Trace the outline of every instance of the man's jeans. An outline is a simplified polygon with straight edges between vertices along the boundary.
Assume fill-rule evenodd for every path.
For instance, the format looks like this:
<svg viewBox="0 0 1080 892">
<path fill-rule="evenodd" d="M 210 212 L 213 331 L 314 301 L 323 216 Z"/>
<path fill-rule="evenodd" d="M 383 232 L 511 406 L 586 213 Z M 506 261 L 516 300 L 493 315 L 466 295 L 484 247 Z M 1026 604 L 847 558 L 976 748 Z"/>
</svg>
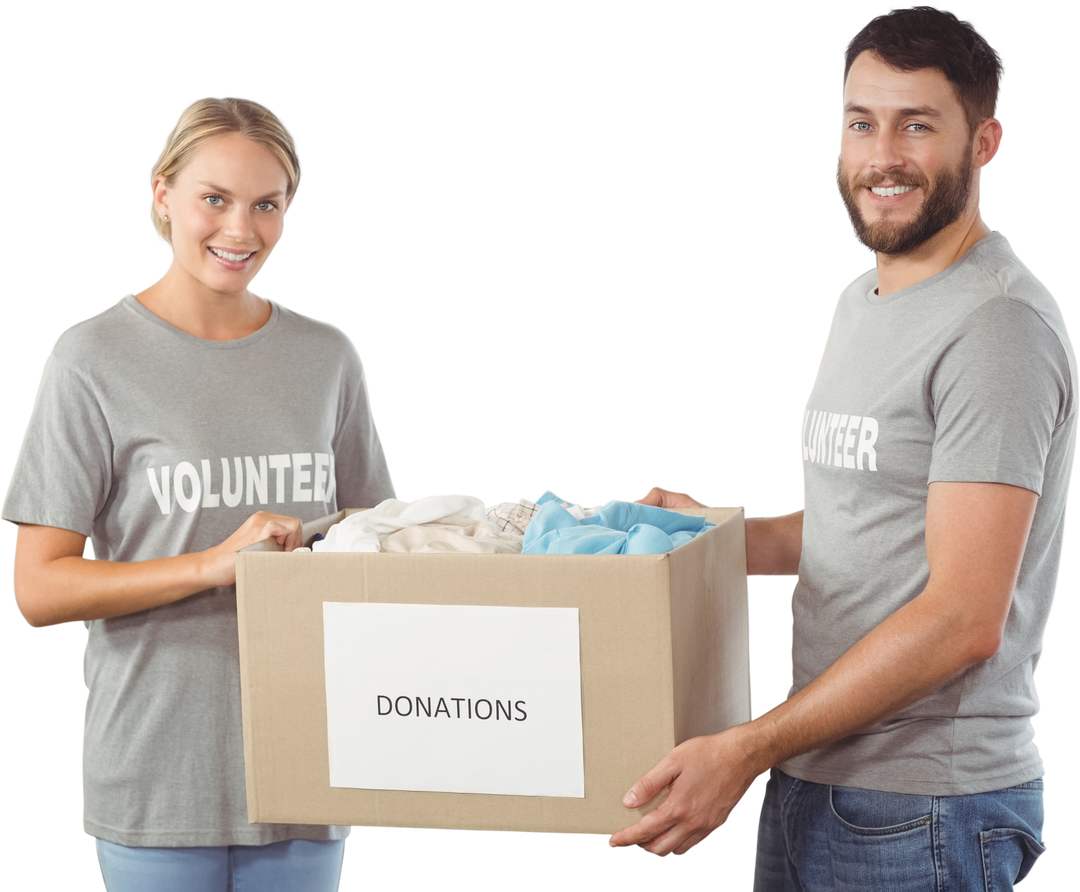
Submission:
<svg viewBox="0 0 1080 892">
<path fill-rule="evenodd" d="M 762 805 L 754 892 L 833 892 L 879 890 L 894 892 L 1006 891 L 1026 875 L 1044 848 L 1041 842 L 1043 815 L 1041 780 L 993 792 L 960 796 L 930 796 L 888 793 L 803 782 L 774 769 Z"/>
</svg>

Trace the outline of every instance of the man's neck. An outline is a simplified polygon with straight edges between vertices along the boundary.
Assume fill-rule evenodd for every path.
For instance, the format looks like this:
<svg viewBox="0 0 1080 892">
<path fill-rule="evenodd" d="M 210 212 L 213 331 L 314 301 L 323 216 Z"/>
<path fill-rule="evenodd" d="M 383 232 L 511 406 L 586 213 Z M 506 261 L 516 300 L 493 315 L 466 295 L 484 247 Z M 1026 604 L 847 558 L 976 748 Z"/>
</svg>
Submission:
<svg viewBox="0 0 1080 892">
<path fill-rule="evenodd" d="M 972 214 L 966 214 L 915 249 L 902 255 L 877 254 L 878 294 L 884 296 L 914 285 L 943 271 L 953 264 L 977 242 L 991 233 L 976 208 Z"/>
</svg>

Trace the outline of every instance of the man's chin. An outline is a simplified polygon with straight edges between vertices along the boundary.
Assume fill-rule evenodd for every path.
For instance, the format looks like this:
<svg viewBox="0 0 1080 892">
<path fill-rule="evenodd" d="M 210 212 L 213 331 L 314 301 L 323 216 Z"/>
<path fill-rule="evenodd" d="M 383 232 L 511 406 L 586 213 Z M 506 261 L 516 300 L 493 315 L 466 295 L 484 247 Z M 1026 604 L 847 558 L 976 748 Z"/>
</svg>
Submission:
<svg viewBox="0 0 1080 892">
<path fill-rule="evenodd" d="M 889 255 L 905 253 L 917 247 L 928 238 L 915 235 L 913 226 L 909 224 L 879 223 L 868 226 L 864 225 L 857 229 L 858 238 L 865 246 L 874 252 Z"/>
</svg>

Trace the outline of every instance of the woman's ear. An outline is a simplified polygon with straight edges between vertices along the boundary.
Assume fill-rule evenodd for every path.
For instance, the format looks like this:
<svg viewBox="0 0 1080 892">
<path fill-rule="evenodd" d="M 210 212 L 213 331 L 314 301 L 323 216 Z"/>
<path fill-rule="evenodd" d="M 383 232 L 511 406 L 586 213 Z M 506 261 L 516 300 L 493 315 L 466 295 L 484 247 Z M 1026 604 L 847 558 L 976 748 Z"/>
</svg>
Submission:
<svg viewBox="0 0 1080 892">
<path fill-rule="evenodd" d="M 163 176 L 159 176 L 154 179 L 152 186 L 154 207 L 160 218 L 166 222 L 169 222 L 169 202 L 168 189 Z"/>
</svg>

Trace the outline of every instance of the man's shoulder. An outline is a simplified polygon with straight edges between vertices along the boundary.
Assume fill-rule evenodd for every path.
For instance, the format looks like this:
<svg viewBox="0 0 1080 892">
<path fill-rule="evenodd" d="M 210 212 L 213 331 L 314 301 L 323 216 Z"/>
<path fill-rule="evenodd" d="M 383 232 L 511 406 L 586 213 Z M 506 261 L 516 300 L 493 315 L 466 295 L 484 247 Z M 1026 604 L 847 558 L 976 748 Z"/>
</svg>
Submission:
<svg viewBox="0 0 1080 892">
<path fill-rule="evenodd" d="M 1056 315 L 1057 305 L 1047 288 L 1017 256 L 1006 238 L 997 231 L 977 242 L 963 259 L 973 271 L 977 271 L 979 278 L 985 281 L 988 299 L 995 297 L 1006 297 L 1028 303 L 1036 310 L 1052 310 Z"/>
<path fill-rule="evenodd" d="M 966 272 L 964 311 L 950 334 L 950 342 L 963 335 L 979 350 L 1000 361 L 1010 356 L 1027 366 L 1036 360 L 1053 361 L 1062 376 L 1076 388 L 1074 353 L 1063 317 L 1057 303 L 1047 288 L 1018 258 L 1006 239 L 997 232 L 978 242 L 965 256 Z"/>
</svg>

